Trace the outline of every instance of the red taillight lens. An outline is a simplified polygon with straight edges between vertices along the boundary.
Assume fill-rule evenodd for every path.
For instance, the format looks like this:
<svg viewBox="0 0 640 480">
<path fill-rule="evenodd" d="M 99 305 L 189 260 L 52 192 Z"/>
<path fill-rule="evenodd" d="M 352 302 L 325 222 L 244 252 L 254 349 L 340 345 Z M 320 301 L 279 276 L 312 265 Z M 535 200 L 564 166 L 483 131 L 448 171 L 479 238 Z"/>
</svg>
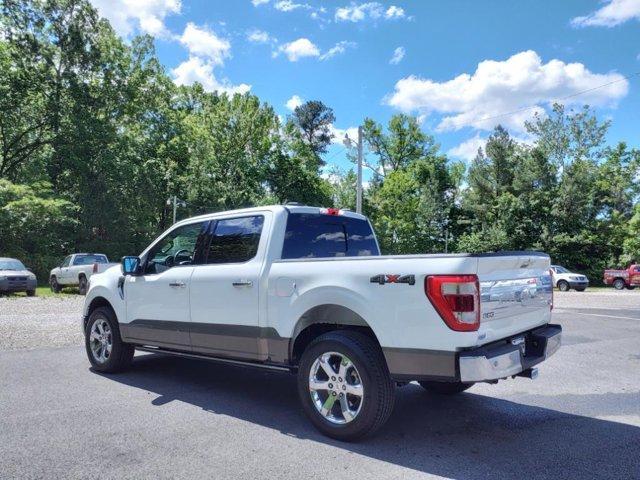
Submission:
<svg viewBox="0 0 640 480">
<path fill-rule="evenodd" d="M 426 277 L 424 286 L 426 295 L 436 310 L 448 326 L 454 331 L 477 331 L 480 325 L 480 291 L 478 277 L 474 275 L 433 275 Z"/>
<path fill-rule="evenodd" d="M 324 213 L 328 215 L 340 215 L 340 209 L 336 208 L 327 208 L 322 210 L 322 213 Z"/>
</svg>

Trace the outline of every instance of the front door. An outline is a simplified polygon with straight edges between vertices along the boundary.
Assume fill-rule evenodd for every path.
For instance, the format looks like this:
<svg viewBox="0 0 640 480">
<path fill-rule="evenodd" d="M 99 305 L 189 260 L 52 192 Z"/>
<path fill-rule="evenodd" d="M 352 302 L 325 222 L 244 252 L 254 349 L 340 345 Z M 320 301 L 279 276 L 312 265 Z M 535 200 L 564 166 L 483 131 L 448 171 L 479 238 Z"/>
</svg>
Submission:
<svg viewBox="0 0 640 480">
<path fill-rule="evenodd" d="M 259 342 L 261 335 L 259 320 L 260 281 L 266 247 L 266 235 L 262 235 L 263 231 L 267 232 L 270 212 L 263 214 L 237 217 L 221 218 L 211 225 L 212 230 L 210 243 L 206 257 L 206 265 L 200 266 L 195 270 L 191 280 L 191 339 L 193 350 L 212 355 L 257 360 L 266 360 L 266 352 L 260 353 Z"/>
<path fill-rule="evenodd" d="M 153 246 L 142 259 L 143 267 L 143 274 L 139 276 L 127 276 L 124 285 L 124 294 L 126 303 L 127 321 L 119 326 L 126 341 L 182 350 L 190 350 L 189 324 L 190 320 L 190 284 L 195 265 L 199 263 L 198 255 L 205 236 L 205 230 L 209 223 L 201 221 L 184 225 L 174 228 L 158 241 Z"/>
</svg>

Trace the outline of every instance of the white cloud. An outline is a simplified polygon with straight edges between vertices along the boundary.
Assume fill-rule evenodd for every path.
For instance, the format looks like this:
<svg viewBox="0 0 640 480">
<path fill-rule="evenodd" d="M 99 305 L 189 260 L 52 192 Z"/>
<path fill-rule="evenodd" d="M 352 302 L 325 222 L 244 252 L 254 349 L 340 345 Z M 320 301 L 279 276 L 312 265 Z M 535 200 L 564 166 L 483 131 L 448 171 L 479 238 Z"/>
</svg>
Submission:
<svg viewBox="0 0 640 480">
<path fill-rule="evenodd" d="M 274 6 L 275 9 L 284 12 L 289 12 L 300 8 L 305 9 L 310 9 L 314 8 L 307 4 L 303 4 L 295 3 L 291 0 L 281 0 L 276 2 Z"/>
<path fill-rule="evenodd" d="M 350 6 L 342 7 L 337 8 L 334 15 L 336 21 L 346 21 L 357 22 L 365 20 L 368 17 L 374 19 L 380 18 L 383 14 L 384 10 L 381 4 L 377 2 L 369 2 L 361 4 L 351 3 Z"/>
<path fill-rule="evenodd" d="M 304 101 L 301 97 L 297 95 L 293 95 L 286 103 L 286 106 L 288 110 L 294 111 L 296 107 L 302 105 Z"/>
<path fill-rule="evenodd" d="M 250 90 L 251 86 L 246 84 L 232 85 L 226 80 L 221 82 L 216 79 L 213 69 L 215 63 L 193 56 L 171 71 L 174 78 L 174 83 L 178 85 L 191 85 L 197 82 L 201 84 L 206 91 L 217 91 L 220 93 L 226 93 L 230 94 L 239 93 L 243 94 Z"/>
<path fill-rule="evenodd" d="M 486 138 L 481 138 L 478 133 L 476 135 L 463 142 L 457 146 L 451 149 L 447 153 L 448 155 L 459 158 L 466 161 L 470 161 L 474 159 L 478 152 L 478 149 L 481 148 L 484 150 L 487 140 Z"/>
<path fill-rule="evenodd" d="M 332 143 L 345 146 L 344 145 L 345 134 L 348 134 L 349 138 L 354 142 L 357 142 L 358 134 L 358 127 L 349 127 L 346 129 L 340 129 L 331 124 L 329 128 L 331 133 L 333 134 Z"/>
<path fill-rule="evenodd" d="M 159 37 L 168 37 L 169 33 L 164 24 L 164 20 L 168 15 L 180 13 L 182 0 L 90 0 L 93 5 L 103 17 L 108 19 L 114 29 L 124 37 L 128 37 L 139 31 Z"/>
<path fill-rule="evenodd" d="M 257 43 L 267 43 L 273 39 L 270 36 L 267 32 L 259 30 L 253 30 L 247 33 L 247 38 L 250 42 Z"/>
<path fill-rule="evenodd" d="M 336 8 L 334 17 L 336 21 L 342 21 L 359 22 L 367 19 L 371 19 L 375 20 L 381 18 L 389 20 L 407 18 L 404 9 L 398 6 L 392 5 L 386 8 L 380 3 L 375 1 L 360 4 L 352 2 L 347 6 Z"/>
<path fill-rule="evenodd" d="M 545 64 L 535 51 L 523 51 L 503 61 L 486 60 L 479 63 L 474 74 L 462 74 L 448 81 L 439 82 L 414 76 L 403 78 L 396 83 L 394 92 L 385 98 L 386 103 L 404 112 L 416 112 L 424 115 L 439 113 L 444 115 L 437 127 L 439 131 L 457 130 L 467 126 L 490 131 L 498 122 L 517 131 L 523 131 L 524 121 L 530 118 L 535 111 L 544 112 L 543 106 L 558 99 L 566 104 L 589 104 L 593 106 L 615 106 L 616 101 L 627 95 L 628 83 L 619 73 L 600 74 L 591 72 L 582 63 L 567 63 L 554 59 Z M 616 82 L 571 98 L 566 97 L 609 83 Z M 493 119 L 489 117 L 516 111 L 516 113 Z"/>
<path fill-rule="evenodd" d="M 405 16 L 405 12 L 403 8 L 392 5 L 386 10 L 385 14 L 385 18 L 390 19 L 397 19 L 404 18 Z"/>
<path fill-rule="evenodd" d="M 571 24 L 576 27 L 599 26 L 612 27 L 633 19 L 640 20 L 640 0 L 608 0 L 604 6 L 597 10 L 585 16 L 576 17 L 572 19 Z"/>
<path fill-rule="evenodd" d="M 280 46 L 277 52 L 273 52 L 275 57 L 279 53 L 284 53 L 291 62 L 295 62 L 304 57 L 320 57 L 320 51 L 316 45 L 307 38 L 300 38 L 292 42 L 286 43 Z"/>
<path fill-rule="evenodd" d="M 403 59 L 406 53 L 404 47 L 400 46 L 395 49 L 393 53 L 392 57 L 389 62 L 391 64 L 396 64 L 400 63 Z"/>
<path fill-rule="evenodd" d="M 339 41 L 336 45 L 320 56 L 320 60 L 326 60 L 331 58 L 337 55 L 342 54 L 346 51 L 346 49 L 351 47 L 355 47 L 356 44 L 354 42 L 344 41 Z"/>
<path fill-rule="evenodd" d="M 269 2 L 269 0 L 251 0 L 253 5 L 256 7 L 260 5 L 261 5 L 265 4 Z"/>
<path fill-rule="evenodd" d="M 217 65 L 222 65 L 226 57 L 230 56 L 230 50 L 231 46 L 229 41 L 223 38 L 218 37 L 213 31 L 205 27 L 199 27 L 194 24 L 189 22 L 185 28 L 183 33 L 179 40 L 189 51 L 191 55 L 207 58 Z"/>
</svg>

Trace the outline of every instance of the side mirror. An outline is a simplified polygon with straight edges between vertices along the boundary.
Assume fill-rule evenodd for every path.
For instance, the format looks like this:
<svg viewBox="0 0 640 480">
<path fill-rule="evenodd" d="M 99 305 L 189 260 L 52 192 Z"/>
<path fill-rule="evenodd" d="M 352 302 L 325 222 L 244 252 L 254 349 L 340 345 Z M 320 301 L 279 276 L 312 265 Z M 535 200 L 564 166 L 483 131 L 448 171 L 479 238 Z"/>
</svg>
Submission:
<svg viewBox="0 0 640 480">
<path fill-rule="evenodd" d="M 141 262 L 139 257 L 135 256 L 124 256 L 121 261 L 122 271 L 124 275 L 133 275 L 133 276 L 141 274 Z"/>
</svg>

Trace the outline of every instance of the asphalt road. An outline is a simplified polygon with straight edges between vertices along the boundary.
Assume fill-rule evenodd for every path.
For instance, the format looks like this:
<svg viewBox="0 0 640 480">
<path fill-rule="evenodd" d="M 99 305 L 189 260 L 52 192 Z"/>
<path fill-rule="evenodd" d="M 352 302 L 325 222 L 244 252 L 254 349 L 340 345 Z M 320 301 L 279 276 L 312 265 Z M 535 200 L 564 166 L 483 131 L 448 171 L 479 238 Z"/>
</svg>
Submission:
<svg viewBox="0 0 640 480">
<path fill-rule="evenodd" d="M 107 376 L 91 372 L 82 346 L 50 347 L 29 342 L 22 348 L 0 343 L 0 478 L 213 478 L 217 479 L 268 478 L 355 478 L 359 479 L 444 477 L 457 479 L 516 478 L 525 479 L 640 478 L 640 292 L 618 292 L 619 296 L 573 292 L 556 296 L 555 322 L 564 325 L 564 346 L 541 367 L 538 380 L 516 379 L 493 385 L 477 385 L 465 394 L 445 398 L 427 394 L 416 384 L 399 388 L 395 410 L 388 424 L 374 437 L 357 444 L 336 442 L 319 435 L 302 416 L 293 376 L 150 354 L 138 355 L 130 372 Z M 0 323 L 9 309 L 23 310 L 19 299 L 0 304 Z"/>
</svg>

